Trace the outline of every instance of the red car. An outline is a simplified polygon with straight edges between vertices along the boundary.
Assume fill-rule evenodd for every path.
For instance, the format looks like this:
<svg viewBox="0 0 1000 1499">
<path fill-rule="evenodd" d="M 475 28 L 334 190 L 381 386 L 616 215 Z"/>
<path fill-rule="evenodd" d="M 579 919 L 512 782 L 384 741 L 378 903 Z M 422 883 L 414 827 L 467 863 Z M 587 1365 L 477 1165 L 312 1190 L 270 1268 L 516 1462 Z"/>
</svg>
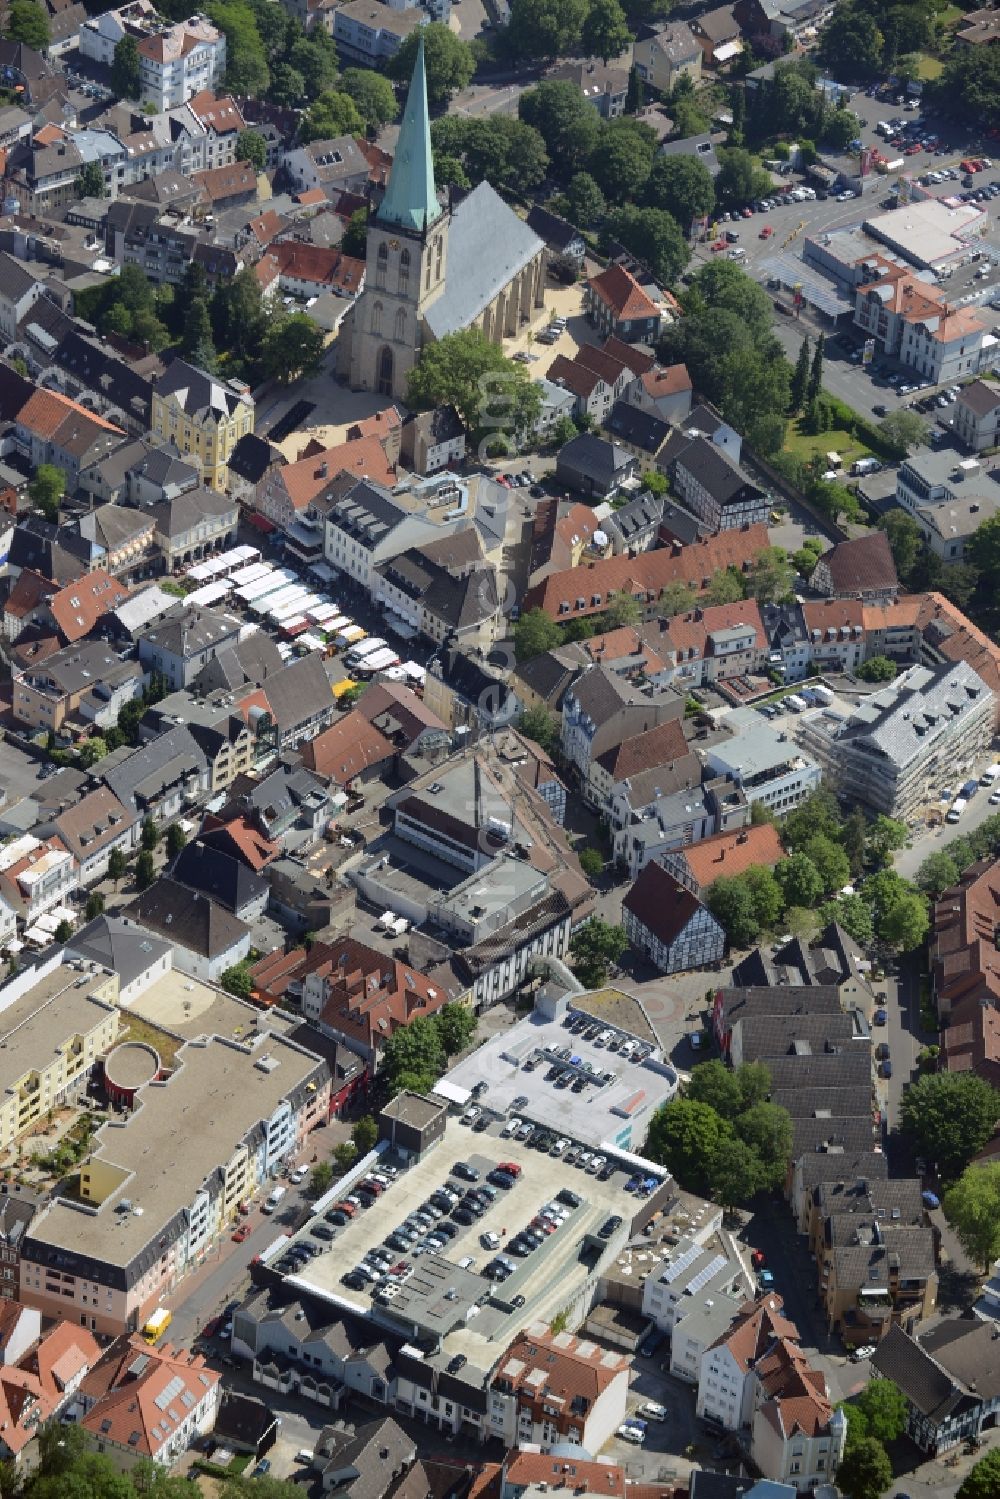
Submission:
<svg viewBox="0 0 1000 1499">
<path fill-rule="evenodd" d="M 918 145 L 914 144 L 907 147 L 904 152 L 904 155 L 911 156 L 919 153 L 922 148 Z"/>
<path fill-rule="evenodd" d="M 249 1237 L 252 1232 L 252 1227 L 248 1224 L 241 1224 L 231 1235 L 233 1242 L 242 1243 Z"/>
<path fill-rule="evenodd" d="M 718 252 L 726 249 L 727 245 L 726 240 L 721 238 L 714 242 L 711 248 L 713 252 Z"/>
<path fill-rule="evenodd" d="M 742 208 L 741 215 L 743 219 L 748 219 L 752 218 L 752 210 L 749 206 Z"/>
<path fill-rule="evenodd" d="M 764 226 L 759 233 L 759 237 L 762 239 L 766 239 L 772 236 L 773 230 L 771 226 Z"/>
<path fill-rule="evenodd" d="M 202 1329 L 201 1333 L 202 1337 L 209 1338 L 214 1337 L 222 1323 L 222 1316 L 216 1316 L 208 1320 Z"/>
<path fill-rule="evenodd" d="M 766 1262 L 765 1256 L 763 1252 L 759 1250 L 753 1250 L 751 1257 L 752 1264 L 755 1269 L 759 1269 L 763 1268 Z"/>
</svg>

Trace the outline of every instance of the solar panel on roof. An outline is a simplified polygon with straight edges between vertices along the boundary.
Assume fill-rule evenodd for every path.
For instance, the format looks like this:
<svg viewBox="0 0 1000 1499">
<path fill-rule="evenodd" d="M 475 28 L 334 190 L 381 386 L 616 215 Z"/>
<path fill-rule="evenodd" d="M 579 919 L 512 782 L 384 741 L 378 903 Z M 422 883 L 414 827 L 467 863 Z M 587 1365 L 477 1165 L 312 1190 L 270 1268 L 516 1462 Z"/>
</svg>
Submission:
<svg viewBox="0 0 1000 1499">
<path fill-rule="evenodd" d="M 681 1255 L 676 1261 L 672 1262 L 661 1277 L 661 1283 L 670 1285 L 686 1271 L 703 1252 L 700 1246 L 692 1246 Z"/>
<path fill-rule="evenodd" d="M 717 1255 L 710 1263 L 703 1268 L 685 1288 L 686 1293 L 693 1295 L 711 1281 L 719 1270 L 725 1267 L 727 1262 L 725 1256 Z"/>
</svg>

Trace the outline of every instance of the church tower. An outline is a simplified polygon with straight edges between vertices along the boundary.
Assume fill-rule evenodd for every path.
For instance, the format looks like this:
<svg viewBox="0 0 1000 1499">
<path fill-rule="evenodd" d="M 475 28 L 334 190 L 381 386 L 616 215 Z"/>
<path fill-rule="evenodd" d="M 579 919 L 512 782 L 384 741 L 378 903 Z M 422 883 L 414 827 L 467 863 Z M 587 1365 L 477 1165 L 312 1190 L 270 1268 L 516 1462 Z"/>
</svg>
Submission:
<svg viewBox="0 0 1000 1499">
<path fill-rule="evenodd" d="M 405 399 L 409 373 L 416 364 L 421 346 L 423 312 L 441 293 L 445 286 L 449 216 L 438 200 L 434 179 L 423 45 L 420 39 L 393 163 L 384 199 L 368 222 L 365 289 L 352 310 L 350 377 L 351 388 L 371 390 L 395 400 Z"/>
</svg>

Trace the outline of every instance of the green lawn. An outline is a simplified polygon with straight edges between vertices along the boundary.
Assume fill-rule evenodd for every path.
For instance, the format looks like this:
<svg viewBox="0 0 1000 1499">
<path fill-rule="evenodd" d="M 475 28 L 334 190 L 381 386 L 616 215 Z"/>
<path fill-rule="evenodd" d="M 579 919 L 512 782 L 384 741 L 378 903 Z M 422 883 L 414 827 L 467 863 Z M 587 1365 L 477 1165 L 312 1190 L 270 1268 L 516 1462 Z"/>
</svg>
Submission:
<svg viewBox="0 0 1000 1499">
<path fill-rule="evenodd" d="M 921 54 L 917 75 L 921 81 L 931 81 L 938 78 L 943 70 L 943 64 L 939 59 L 926 54 Z"/>
<path fill-rule="evenodd" d="M 806 464 L 817 453 L 824 457 L 829 451 L 837 452 L 842 460 L 845 470 L 858 458 L 870 456 L 870 450 L 843 429 L 833 429 L 814 436 L 801 433 L 798 422 L 790 424 L 783 447 Z"/>
</svg>

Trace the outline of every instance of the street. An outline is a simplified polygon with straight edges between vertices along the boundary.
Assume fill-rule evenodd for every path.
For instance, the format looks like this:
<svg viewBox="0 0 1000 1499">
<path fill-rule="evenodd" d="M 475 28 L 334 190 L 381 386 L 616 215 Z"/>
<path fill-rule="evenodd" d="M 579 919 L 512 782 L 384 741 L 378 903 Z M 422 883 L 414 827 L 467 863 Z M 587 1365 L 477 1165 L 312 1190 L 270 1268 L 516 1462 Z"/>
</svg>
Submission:
<svg viewBox="0 0 1000 1499">
<path fill-rule="evenodd" d="M 944 823 L 938 828 L 916 827 L 910 844 L 896 855 L 894 862 L 897 873 L 911 880 L 929 854 L 946 849 L 955 838 L 971 833 L 990 817 L 1000 815 L 1000 806 L 990 805 L 988 789 L 980 788 L 957 824 Z M 963 774 L 973 775 L 974 770 L 962 771 L 956 769 L 954 777 L 956 785 L 950 788 L 956 796 Z M 978 775 L 993 759 L 990 753 L 974 771 Z M 945 810 L 942 800 L 941 811 Z"/>
</svg>

